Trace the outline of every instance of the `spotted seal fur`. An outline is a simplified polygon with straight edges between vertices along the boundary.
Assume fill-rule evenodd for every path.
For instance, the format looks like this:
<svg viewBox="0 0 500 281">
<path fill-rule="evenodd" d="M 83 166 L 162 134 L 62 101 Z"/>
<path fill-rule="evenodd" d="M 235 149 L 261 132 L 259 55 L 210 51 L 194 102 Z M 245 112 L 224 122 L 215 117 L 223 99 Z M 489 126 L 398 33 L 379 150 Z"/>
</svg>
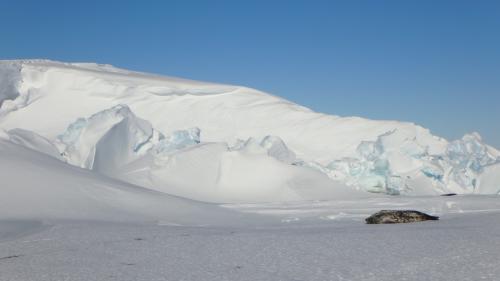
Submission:
<svg viewBox="0 0 500 281">
<path fill-rule="evenodd" d="M 439 217 L 426 214 L 418 211 L 410 210 L 383 210 L 376 213 L 365 219 L 367 224 L 385 224 L 404 223 L 408 223 L 425 221 L 430 220 L 439 220 Z"/>
</svg>

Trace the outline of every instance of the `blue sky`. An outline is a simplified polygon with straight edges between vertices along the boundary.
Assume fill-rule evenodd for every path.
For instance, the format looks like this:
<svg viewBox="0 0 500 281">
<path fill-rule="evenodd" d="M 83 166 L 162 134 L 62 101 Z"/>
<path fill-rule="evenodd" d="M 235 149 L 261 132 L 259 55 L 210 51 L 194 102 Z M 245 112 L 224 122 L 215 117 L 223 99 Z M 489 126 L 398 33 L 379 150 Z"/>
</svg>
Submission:
<svg viewBox="0 0 500 281">
<path fill-rule="evenodd" d="M 457 138 L 467 132 L 478 131 L 488 143 L 500 148 L 500 1 L 289 1 L 188 1 L 48 1 L 0 0 L 0 59 L 43 58 L 66 61 L 87 61 L 112 64 L 120 67 L 194 79 L 250 86 L 280 96 L 322 112 L 345 116 L 360 116 L 377 119 L 394 119 L 414 122 L 431 129 L 433 133 L 451 139 Z"/>
</svg>

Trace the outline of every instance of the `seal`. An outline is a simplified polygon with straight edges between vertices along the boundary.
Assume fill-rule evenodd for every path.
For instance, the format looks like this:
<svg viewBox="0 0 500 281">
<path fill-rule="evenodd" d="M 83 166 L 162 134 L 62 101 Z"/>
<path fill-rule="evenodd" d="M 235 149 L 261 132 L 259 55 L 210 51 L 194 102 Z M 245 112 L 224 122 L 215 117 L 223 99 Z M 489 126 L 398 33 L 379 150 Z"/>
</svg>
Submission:
<svg viewBox="0 0 500 281">
<path fill-rule="evenodd" d="M 365 219 L 367 224 L 386 224 L 405 223 L 409 223 L 425 221 L 430 220 L 439 220 L 439 217 L 426 214 L 418 211 L 412 210 L 383 210 L 376 213 Z"/>
<path fill-rule="evenodd" d="M 455 196 L 458 194 L 454 193 L 449 193 L 445 194 L 441 194 L 440 196 Z"/>
</svg>

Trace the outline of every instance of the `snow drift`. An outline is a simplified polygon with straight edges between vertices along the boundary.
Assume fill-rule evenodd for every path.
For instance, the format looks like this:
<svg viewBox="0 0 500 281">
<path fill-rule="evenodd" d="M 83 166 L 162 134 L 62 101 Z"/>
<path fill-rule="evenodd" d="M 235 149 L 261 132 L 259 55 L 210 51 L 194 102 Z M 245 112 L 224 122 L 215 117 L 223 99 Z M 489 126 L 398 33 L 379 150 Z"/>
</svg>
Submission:
<svg viewBox="0 0 500 281">
<path fill-rule="evenodd" d="M 4 140 L 0 140 L 0 177 L 1 181 L 0 196 L 0 220 L 18 219 L 61 220 L 94 220 L 127 222 L 131 221 L 181 225 L 218 225 L 239 224 L 243 222 L 252 223 L 252 216 L 243 216 L 239 213 L 225 210 L 215 205 L 198 202 L 165 194 L 111 179 L 89 171 L 68 165 L 51 157 Z"/>
<path fill-rule="evenodd" d="M 67 130 L 57 137 L 55 141 L 62 152 L 61 157 L 70 164 L 152 189 L 198 200 L 214 202 L 267 201 L 292 201 L 310 199 L 330 199 L 351 197 L 362 194 L 351 191 L 341 183 L 329 180 L 327 176 L 314 170 L 292 165 L 295 156 L 278 137 L 267 136 L 260 142 L 250 139 L 243 143 L 230 147 L 226 143 L 200 142 L 200 129 L 194 128 L 176 131 L 166 134 L 153 129 L 150 123 L 135 116 L 126 105 L 118 105 L 85 118 L 80 118 L 68 126 Z"/>
</svg>

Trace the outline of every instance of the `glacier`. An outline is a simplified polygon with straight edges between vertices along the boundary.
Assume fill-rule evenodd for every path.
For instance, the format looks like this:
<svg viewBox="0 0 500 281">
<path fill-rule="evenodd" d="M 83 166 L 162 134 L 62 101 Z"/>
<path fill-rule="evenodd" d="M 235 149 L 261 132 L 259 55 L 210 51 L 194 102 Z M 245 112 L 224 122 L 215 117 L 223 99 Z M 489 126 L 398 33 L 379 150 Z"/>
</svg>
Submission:
<svg viewBox="0 0 500 281">
<path fill-rule="evenodd" d="M 309 199 L 337 199 L 380 194 L 418 196 L 450 193 L 467 194 L 498 194 L 500 188 L 495 181 L 500 163 L 500 152 L 483 142 L 479 134 L 473 133 L 451 142 L 431 134 L 429 130 L 414 124 L 394 121 L 377 121 L 354 117 L 343 117 L 320 114 L 280 98 L 249 88 L 158 76 L 115 68 L 109 65 L 64 63 L 42 60 L 0 61 L 0 99 L 0 138 L 46 154 L 69 164 L 134 184 L 167 193 L 209 202 L 290 201 Z"/>
<path fill-rule="evenodd" d="M 289 200 L 338 198 L 342 183 L 356 190 L 393 195 L 410 195 L 460 193 L 484 193 L 485 189 L 492 193 L 491 188 L 479 188 L 482 172 L 500 162 L 495 150 L 483 143 L 479 134 L 475 133 L 449 143 L 442 155 L 429 155 L 428 148 L 415 141 L 415 136 L 402 134 L 395 130 L 382 134 L 374 141 L 361 141 L 356 150 L 358 157 L 347 157 L 333 160 L 327 165 L 299 159 L 279 136 L 266 136 L 259 140 L 251 137 L 246 140 L 239 139 L 232 145 L 222 142 L 201 142 L 202 131 L 197 127 L 173 131 L 167 134 L 158 131 L 152 127 L 151 123 L 136 116 L 127 105 L 117 105 L 94 114 L 87 118 L 79 118 L 52 141 L 27 130 L 14 129 L 5 133 L 11 141 L 52 156 L 70 164 L 129 182 L 164 192 L 201 200 L 217 202 L 241 202 L 247 200 Z M 313 183 L 308 192 L 315 193 L 314 189 L 327 190 L 329 185 L 332 192 L 322 191 L 318 197 L 297 194 L 295 187 L 297 181 Z M 268 170 L 259 172 L 249 166 L 241 171 L 237 171 L 237 163 L 249 158 L 256 164 L 266 166 Z M 240 183 L 241 179 L 256 185 L 269 186 L 259 191 L 254 187 Z M 287 167 L 302 176 L 297 179 L 282 170 Z M 232 167 L 228 170 L 223 168 L 229 157 Z M 323 174 L 332 180 L 329 184 L 318 174 Z M 260 180 L 252 180 L 254 172 Z M 285 180 L 272 179 L 275 175 Z M 204 186 L 203 192 L 199 186 L 201 182 Z M 423 182 L 427 185 L 425 190 L 421 186 Z M 275 189 L 281 190 L 280 196 L 276 193 Z M 500 189 L 492 191 L 498 193 Z M 249 192 L 244 189 L 254 190 Z"/>
</svg>

